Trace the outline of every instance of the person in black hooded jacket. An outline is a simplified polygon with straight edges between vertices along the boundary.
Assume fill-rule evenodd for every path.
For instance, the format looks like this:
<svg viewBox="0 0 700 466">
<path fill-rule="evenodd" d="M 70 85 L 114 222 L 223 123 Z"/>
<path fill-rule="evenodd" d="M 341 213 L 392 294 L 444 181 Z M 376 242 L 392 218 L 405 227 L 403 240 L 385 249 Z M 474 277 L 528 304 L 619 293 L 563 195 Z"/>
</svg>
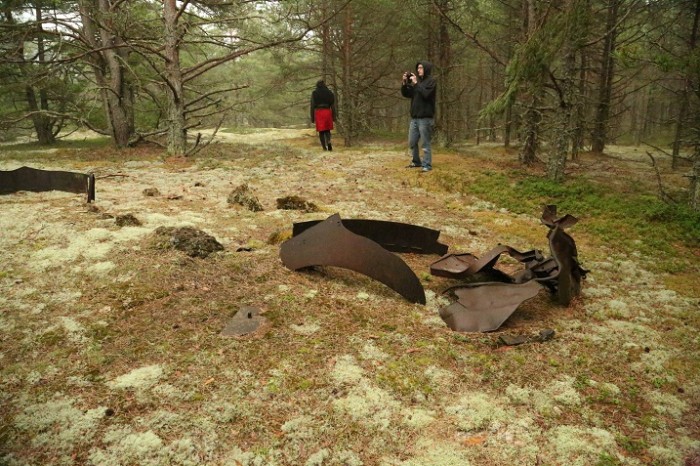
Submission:
<svg viewBox="0 0 700 466">
<path fill-rule="evenodd" d="M 411 119 L 409 127 L 409 147 L 412 157 L 412 161 L 409 167 L 421 167 L 424 172 L 432 171 L 432 160 L 431 141 L 434 125 L 437 85 L 436 81 L 431 75 L 433 65 L 426 61 L 416 63 L 416 73 L 403 73 L 401 92 L 404 97 L 412 99 L 410 110 Z M 422 162 L 419 154 L 418 143 L 420 139 L 422 141 L 423 153 Z"/>
<path fill-rule="evenodd" d="M 331 136 L 331 131 L 334 127 L 334 121 L 336 116 L 335 103 L 335 97 L 332 91 L 330 91 L 323 80 L 318 80 L 316 87 L 312 93 L 310 101 L 310 110 L 311 122 L 314 123 L 319 134 L 319 139 L 324 150 L 332 151 Z"/>
</svg>

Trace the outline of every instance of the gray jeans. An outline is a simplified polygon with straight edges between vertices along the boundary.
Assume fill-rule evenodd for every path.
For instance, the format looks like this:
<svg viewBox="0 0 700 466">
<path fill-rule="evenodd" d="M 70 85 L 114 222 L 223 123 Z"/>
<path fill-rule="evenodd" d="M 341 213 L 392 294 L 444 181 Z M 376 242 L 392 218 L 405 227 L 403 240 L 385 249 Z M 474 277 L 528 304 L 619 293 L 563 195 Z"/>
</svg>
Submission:
<svg viewBox="0 0 700 466">
<path fill-rule="evenodd" d="M 432 169 L 431 139 L 434 126 L 434 118 L 412 118 L 409 127 L 409 147 L 412 157 L 412 163 L 416 165 L 421 165 L 425 168 Z M 419 138 L 422 142 L 423 152 L 423 161 L 421 162 L 418 146 Z"/>
</svg>

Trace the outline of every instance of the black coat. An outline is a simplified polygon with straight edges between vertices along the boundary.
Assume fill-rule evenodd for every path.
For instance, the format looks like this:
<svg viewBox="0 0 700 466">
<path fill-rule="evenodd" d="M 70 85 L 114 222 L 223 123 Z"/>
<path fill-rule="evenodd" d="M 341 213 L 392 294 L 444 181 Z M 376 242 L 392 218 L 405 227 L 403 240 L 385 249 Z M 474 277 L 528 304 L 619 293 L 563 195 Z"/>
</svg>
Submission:
<svg viewBox="0 0 700 466">
<path fill-rule="evenodd" d="M 312 93 L 310 103 L 310 112 L 311 122 L 314 122 L 315 118 L 315 110 L 318 108 L 330 108 L 333 115 L 333 120 L 335 120 L 336 114 L 335 101 L 335 97 L 332 91 L 330 91 L 323 81 L 319 81 L 316 86 L 316 87 Z"/>
<path fill-rule="evenodd" d="M 430 62 L 424 61 L 416 64 L 416 71 L 419 64 L 424 66 L 424 75 L 422 79 L 419 77 L 416 85 L 413 85 L 410 81 L 402 85 L 401 92 L 403 96 L 412 99 L 411 103 L 410 114 L 412 118 L 434 118 L 436 107 L 436 99 L 437 85 L 436 81 L 431 75 L 433 65 Z"/>
</svg>

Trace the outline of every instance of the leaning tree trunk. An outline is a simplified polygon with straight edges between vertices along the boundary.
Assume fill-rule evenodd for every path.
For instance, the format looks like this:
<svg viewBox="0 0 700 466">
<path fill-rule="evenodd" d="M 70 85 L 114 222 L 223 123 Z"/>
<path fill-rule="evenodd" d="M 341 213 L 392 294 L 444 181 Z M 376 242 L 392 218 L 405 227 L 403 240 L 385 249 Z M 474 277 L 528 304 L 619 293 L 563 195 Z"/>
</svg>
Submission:
<svg viewBox="0 0 700 466">
<path fill-rule="evenodd" d="M 182 71 L 180 63 L 179 46 L 181 36 L 178 25 L 179 15 L 176 0 L 164 0 L 164 17 L 165 45 L 164 49 L 165 61 L 165 73 L 168 101 L 168 121 L 169 125 L 167 137 L 167 151 L 170 155 L 181 156 L 186 155 L 186 139 L 187 135 L 186 126 L 184 92 Z"/>
<path fill-rule="evenodd" d="M 111 9 L 108 0 L 85 0 L 80 2 L 80 13 L 83 26 L 85 40 L 92 50 L 88 60 L 93 70 L 97 84 L 101 91 L 102 102 L 109 128 L 110 134 L 115 145 L 120 148 L 127 147 L 135 132 L 135 126 L 134 105 L 135 99 L 132 85 L 127 78 L 127 71 L 124 65 L 128 59 L 128 53 L 120 34 L 115 29 L 115 22 L 109 13 Z M 99 25 L 94 19 L 97 11 L 103 12 Z"/>
<path fill-rule="evenodd" d="M 614 54 L 616 49 L 617 27 L 620 0 L 609 0 L 606 28 L 607 33 L 604 41 L 600 72 L 598 84 L 598 97 L 592 135 L 592 151 L 598 153 L 603 153 L 607 141 L 611 102 L 612 98 L 612 87 L 615 61 L 614 60 Z"/>
</svg>

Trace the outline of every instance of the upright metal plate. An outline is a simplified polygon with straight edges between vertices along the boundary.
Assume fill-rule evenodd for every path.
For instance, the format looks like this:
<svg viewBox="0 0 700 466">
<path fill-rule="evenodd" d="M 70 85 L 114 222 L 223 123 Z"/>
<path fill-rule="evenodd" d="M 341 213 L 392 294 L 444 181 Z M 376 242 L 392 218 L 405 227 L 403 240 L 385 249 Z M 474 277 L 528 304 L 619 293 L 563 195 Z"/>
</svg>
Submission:
<svg viewBox="0 0 700 466">
<path fill-rule="evenodd" d="M 0 171 L 0 194 L 9 194 L 21 191 L 42 192 L 55 190 L 76 193 L 85 193 L 88 203 L 95 199 L 95 178 L 93 174 L 85 174 L 63 171 L 53 171 L 37 169 L 24 166 L 24 167 L 9 171 Z"/>
</svg>

